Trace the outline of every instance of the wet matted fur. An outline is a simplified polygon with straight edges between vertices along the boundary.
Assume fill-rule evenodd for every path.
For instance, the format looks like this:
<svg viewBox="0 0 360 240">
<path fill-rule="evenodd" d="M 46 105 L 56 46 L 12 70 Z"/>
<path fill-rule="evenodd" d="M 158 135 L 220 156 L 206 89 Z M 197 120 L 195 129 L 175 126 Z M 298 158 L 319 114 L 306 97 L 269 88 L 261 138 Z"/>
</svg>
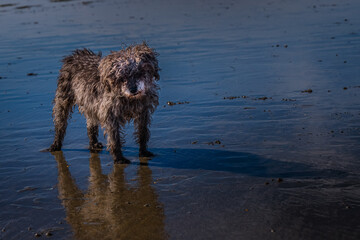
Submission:
<svg viewBox="0 0 360 240">
<path fill-rule="evenodd" d="M 102 144 L 97 141 L 99 123 L 107 137 L 107 146 L 115 162 L 125 163 L 129 161 L 123 156 L 121 148 L 123 143 L 122 136 L 122 129 L 130 120 L 134 120 L 135 131 L 134 135 L 139 147 L 139 157 L 146 157 L 154 156 L 147 149 L 147 143 L 150 137 L 149 127 L 151 120 L 151 115 L 155 110 L 158 104 L 158 90 L 159 70 L 157 58 L 157 53 L 145 43 L 130 46 L 125 49 L 112 53 L 101 59 L 101 53 L 96 54 L 87 49 L 75 50 L 73 54 L 64 58 L 58 79 L 58 84 L 54 101 L 53 114 L 55 129 L 55 139 L 48 151 L 56 151 L 61 150 L 66 130 L 68 119 L 72 112 L 74 105 L 78 106 L 80 113 L 86 117 L 87 125 L 87 131 L 90 142 L 90 150 L 102 149 Z"/>
</svg>

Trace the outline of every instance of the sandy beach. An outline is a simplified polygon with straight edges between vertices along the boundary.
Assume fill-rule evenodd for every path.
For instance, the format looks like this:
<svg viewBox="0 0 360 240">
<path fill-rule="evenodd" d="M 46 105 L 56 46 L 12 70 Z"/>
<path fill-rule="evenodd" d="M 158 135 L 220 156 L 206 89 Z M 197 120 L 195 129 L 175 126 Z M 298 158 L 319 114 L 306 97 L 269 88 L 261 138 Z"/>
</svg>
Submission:
<svg viewBox="0 0 360 240">
<path fill-rule="evenodd" d="M 355 0 L 335 1 L 316 0 L 200 1 L 32 0 L 0 0 L 0 168 L 0 239 L 251 239 L 360 239 L 360 14 L 360 2 Z M 133 138 L 133 123 L 126 127 L 124 155 L 133 162 L 128 165 L 114 164 L 108 151 L 89 153 L 85 118 L 75 109 L 70 120 L 62 151 L 51 154 L 42 152 L 53 141 L 52 102 L 62 58 L 78 48 L 88 48 L 104 55 L 144 40 L 159 53 L 160 77 L 160 104 L 153 116 L 149 149 L 157 155 L 150 160 L 138 159 L 138 147 Z M 106 143 L 101 129 L 101 142 Z"/>
</svg>

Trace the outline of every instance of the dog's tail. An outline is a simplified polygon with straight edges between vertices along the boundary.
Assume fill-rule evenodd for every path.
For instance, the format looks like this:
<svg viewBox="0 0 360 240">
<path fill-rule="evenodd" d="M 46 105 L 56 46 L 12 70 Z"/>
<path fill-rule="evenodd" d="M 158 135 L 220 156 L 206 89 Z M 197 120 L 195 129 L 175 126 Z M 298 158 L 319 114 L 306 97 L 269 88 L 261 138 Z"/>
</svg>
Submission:
<svg viewBox="0 0 360 240">
<path fill-rule="evenodd" d="M 71 69 L 67 69 L 69 68 L 64 64 L 60 71 L 58 78 L 57 84 L 57 88 L 53 104 L 54 103 L 55 105 L 58 100 L 64 101 L 68 101 L 69 103 L 74 101 L 74 95 L 71 84 L 72 75 Z"/>
<path fill-rule="evenodd" d="M 71 55 L 67 56 L 62 59 L 63 65 L 60 71 L 57 84 L 57 90 L 55 100 L 55 102 L 57 98 L 66 99 L 70 101 L 70 102 L 74 101 L 74 95 L 72 87 L 72 82 L 75 77 L 75 75 L 81 73 L 82 71 L 84 76 L 86 73 L 91 74 L 97 71 L 98 65 L 100 61 L 101 57 L 101 51 L 97 54 L 88 49 L 84 48 L 85 49 L 78 49 L 74 51 Z M 92 79 L 92 76 L 89 76 L 88 79 Z M 84 74 L 84 69 L 87 69 Z"/>
</svg>

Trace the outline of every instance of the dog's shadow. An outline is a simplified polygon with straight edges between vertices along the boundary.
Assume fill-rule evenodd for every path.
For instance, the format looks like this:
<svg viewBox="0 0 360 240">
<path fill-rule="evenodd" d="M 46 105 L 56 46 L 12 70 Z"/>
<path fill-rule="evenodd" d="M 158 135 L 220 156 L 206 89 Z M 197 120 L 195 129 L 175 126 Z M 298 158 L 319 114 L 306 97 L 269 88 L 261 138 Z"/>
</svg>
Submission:
<svg viewBox="0 0 360 240">
<path fill-rule="evenodd" d="M 98 153 L 92 153 L 89 162 L 90 173 L 88 190 L 82 191 L 77 185 L 69 170 L 69 166 L 64 156 L 62 150 L 52 153 L 57 163 L 58 171 L 58 185 L 59 197 L 66 211 L 66 219 L 73 231 L 74 235 L 74 239 L 166 239 L 164 228 L 164 212 L 162 204 L 158 201 L 158 197 L 152 186 L 152 173 L 145 160 L 142 160 L 143 164 L 138 166 L 137 176 L 135 184 L 130 184 L 126 182 L 124 171 L 127 165 L 121 164 L 114 164 L 112 172 L 107 175 L 102 173 L 100 158 Z"/>
<path fill-rule="evenodd" d="M 294 162 L 288 161 L 288 162 L 265 158 L 261 156 L 249 153 L 206 149 L 169 149 L 159 148 L 150 150 L 158 155 L 149 162 L 149 166 L 155 166 L 165 168 L 190 169 L 198 169 L 216 171 L 224 171 L 246 175 L 257 177 L 272 178 L 339 178 L 344 177 L 349 174 L 340 170 L 328 169 L 320 169 L 304 163 Z"/>
</svg>

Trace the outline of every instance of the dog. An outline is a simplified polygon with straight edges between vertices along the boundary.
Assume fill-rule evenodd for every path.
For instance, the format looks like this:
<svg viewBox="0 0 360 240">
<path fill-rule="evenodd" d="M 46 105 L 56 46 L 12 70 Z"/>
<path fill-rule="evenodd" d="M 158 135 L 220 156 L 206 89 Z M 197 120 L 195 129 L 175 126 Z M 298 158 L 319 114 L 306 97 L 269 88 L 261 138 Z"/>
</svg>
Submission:
<svg viewBox="0 0 360 240">
<path fill-rule="evenodd" d="M 112 156 L 115 163 L 131 163 L 124 157 L 121 149 L 124 142 L 122 130 L 127 122 L 133 120 L 135 128 L 134 137 L 139 146 L 139 157 L 151 157 L 155 155 L 146 149 L 150 136 L 149 128 L 151 121 L 151 115 L 159 104 L 158 99 L 159 87 L 157 83 L 159 79 L 158 53 L 144 42 L 141 44 L 128 46 L 127 48 L 114 52 L 103 58 L 101 52 L 97 54 L 86 48 L 73 51 L 72 55 L 66 57 L 62 60 L 63 64 L 58 77 L 57 88 L 54 100 L 53 117 L 55 128 L 55 135 L 53 143 L 48 150 L 52 152 L 61 150 L 68 122 L 67 121 L 77 104 L 79 112 L 85 116 L 87 124 L 87 132 L 89 139 L 89 151 L 97 151 L 103 147 L 98 141 L 99 123 L 103 129 L 107 140 L 107 148 Z"/>
</svg>

